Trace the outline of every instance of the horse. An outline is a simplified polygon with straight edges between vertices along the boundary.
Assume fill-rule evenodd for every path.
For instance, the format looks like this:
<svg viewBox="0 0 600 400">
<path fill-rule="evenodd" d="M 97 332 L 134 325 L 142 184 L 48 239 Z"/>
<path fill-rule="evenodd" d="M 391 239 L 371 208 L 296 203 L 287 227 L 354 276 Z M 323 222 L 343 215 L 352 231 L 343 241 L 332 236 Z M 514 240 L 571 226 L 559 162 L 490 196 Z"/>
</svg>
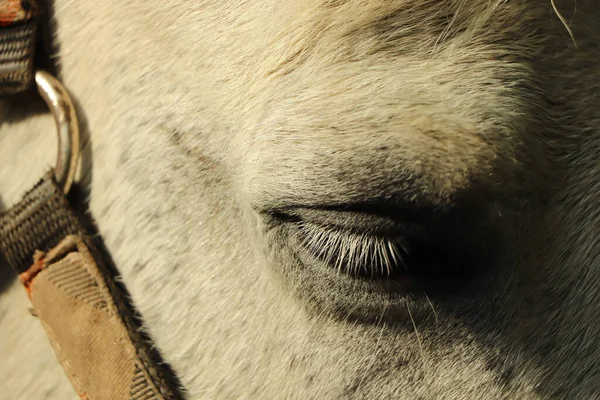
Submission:
<svg viewBox="0 0 600 400">
<path fill-rule="evenodd" d="M 593 0 L 400 0 L 114 1 L 53 1 L 54 58 L 60 78 L 76 103 L 83 143 L 77 180 L 104 242 L 156 348 L 176 374 L 188 399 L 509 399 L 591 399 L 600 397 L 600 184 L 600 9 Z M 76 398 L 36 318 L 29 315 L 27 294 L 3 264 L 0 303 L 0 372 L 3 399 Z M 12 206 L 54 161 L 53 121 L 35 95 L 0 101 L 0 191 L 3 209 Z"/>
</svg>

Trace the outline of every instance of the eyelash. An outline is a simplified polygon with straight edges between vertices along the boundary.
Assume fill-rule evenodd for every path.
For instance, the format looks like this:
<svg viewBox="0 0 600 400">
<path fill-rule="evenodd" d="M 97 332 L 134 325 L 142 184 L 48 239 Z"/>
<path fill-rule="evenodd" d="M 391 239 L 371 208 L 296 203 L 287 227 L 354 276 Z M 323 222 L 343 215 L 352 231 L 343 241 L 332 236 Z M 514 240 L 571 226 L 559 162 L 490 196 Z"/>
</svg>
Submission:
<svg viewBox="0 0 600 400">
<path fill-rule="evenodd" d="M 408 244 L 402 237 L 384 237 L 366 233 L 353 232 L 332 227 L 323 226 L 304 221 L 298 221 L 297 226 L 300 233 L 305 247 L 320 259 L 342 272 L 353 275 L 366 274 L 382 276 L 388 276 L 399 268 L 407 269 L 406 259 L 410 252 Z"/>
</svg>

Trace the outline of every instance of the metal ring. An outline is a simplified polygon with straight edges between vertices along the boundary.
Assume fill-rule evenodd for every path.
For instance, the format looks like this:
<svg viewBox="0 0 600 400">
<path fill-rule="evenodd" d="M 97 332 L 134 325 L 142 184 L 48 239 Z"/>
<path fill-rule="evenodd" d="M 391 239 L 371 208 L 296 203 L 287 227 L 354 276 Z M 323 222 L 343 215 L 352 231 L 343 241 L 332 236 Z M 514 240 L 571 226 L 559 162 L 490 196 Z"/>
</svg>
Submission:
<svg viewBox="0 0 600 400">
<path fill-rule="evenodd" d="M 65 194 L 69 192 L 75 176 L 79 155 L 79 127 L 77 117 L 74 106 L 70 97 L 63 85 L 55 78 L 50 74 L 44 71 L 36 71 L 35 76 L 35 80 L 37 87 L 39 93 L 44 100 L 51 111 L 55 119 L 58 137 L 58 153 L 56 165 L 54 169 L 55 178 L 57 183 L 63 190 Z"/>
</svg>

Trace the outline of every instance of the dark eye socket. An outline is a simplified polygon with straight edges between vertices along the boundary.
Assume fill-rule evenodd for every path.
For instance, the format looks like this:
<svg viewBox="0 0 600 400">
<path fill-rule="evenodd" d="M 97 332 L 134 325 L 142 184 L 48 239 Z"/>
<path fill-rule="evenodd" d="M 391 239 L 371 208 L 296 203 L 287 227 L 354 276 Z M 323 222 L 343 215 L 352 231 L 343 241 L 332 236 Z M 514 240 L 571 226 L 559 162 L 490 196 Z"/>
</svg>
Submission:
<svg viewBox="0 0 600 400">
<path fill-rule="evenodd" d="M 392 213 L 386 213 L 379 210 L 372 212 L 361 210 L 314 208 L 299 207 L 272 213 L 272 217 L 287 225 L 296 245 L 303 250 L 316 262 L 323 263 L 336 272 L 360 278 L 402 279 L 408 277 L 434 281 L 459 278 L 472 274 L 469 258 L 456 249 L 448 239 L 448 233 L 442 234 L 438 231 L 443 224 L 437 220 L 445 215 L 434 212 L 413 213 L 409 210 L 402 210 Z M 452 222 L 450 236 L 457 236 Z M 447 230 L 448 226 L 442 228 Z"/>
</svg>

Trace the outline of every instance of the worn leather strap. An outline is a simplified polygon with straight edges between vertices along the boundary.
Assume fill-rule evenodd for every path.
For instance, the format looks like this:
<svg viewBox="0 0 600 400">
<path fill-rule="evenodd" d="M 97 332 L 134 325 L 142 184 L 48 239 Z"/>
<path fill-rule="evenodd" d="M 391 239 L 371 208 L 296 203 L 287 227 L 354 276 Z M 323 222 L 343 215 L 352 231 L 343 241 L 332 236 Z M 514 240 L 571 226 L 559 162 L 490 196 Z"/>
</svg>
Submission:
<svg viewBox="0 0 600 400">
<path fill-rule="evenodd" d="M 111 284 L 106 278 L 87 245 L 77 236 L 69 235 L 47 253 L 37 252 L 31 268 L 19 276 L 25 286 L 33 306 L 33 311 L 43 325 L 50 341 L 77 393 L 84 399 L 124 399 L 135 400 L 168 399 L 173 397 L 153 366 L 140 350 L 139 338 L 131 337 L 110 288 Z"/>
<path fill-rule="evenodd" d="M 12 95 L 21 92 L 30 88 L 33 80 L 33 67 L 36 39 L 36 22 L 37 8 L 34 0 L 0 0 L 0 96 Z"/>
<path fill-rule="evenodd" d="M 153 399 L 182 399 L 177 379 L 140 329 L 140 319 L 129 302 L 124 287 L 117 285 L 110 260 L 95 241 L 54 180 L 54 174 L 50 171 L 15 207 L 0 215 L 0 252 L 11 267 L 18 272 L 38 315 L 61 362 L 78 393 L 88 400 Z M 104 365 L 102 369 L 95 368 L 94 365 Z"/>
</svg>

